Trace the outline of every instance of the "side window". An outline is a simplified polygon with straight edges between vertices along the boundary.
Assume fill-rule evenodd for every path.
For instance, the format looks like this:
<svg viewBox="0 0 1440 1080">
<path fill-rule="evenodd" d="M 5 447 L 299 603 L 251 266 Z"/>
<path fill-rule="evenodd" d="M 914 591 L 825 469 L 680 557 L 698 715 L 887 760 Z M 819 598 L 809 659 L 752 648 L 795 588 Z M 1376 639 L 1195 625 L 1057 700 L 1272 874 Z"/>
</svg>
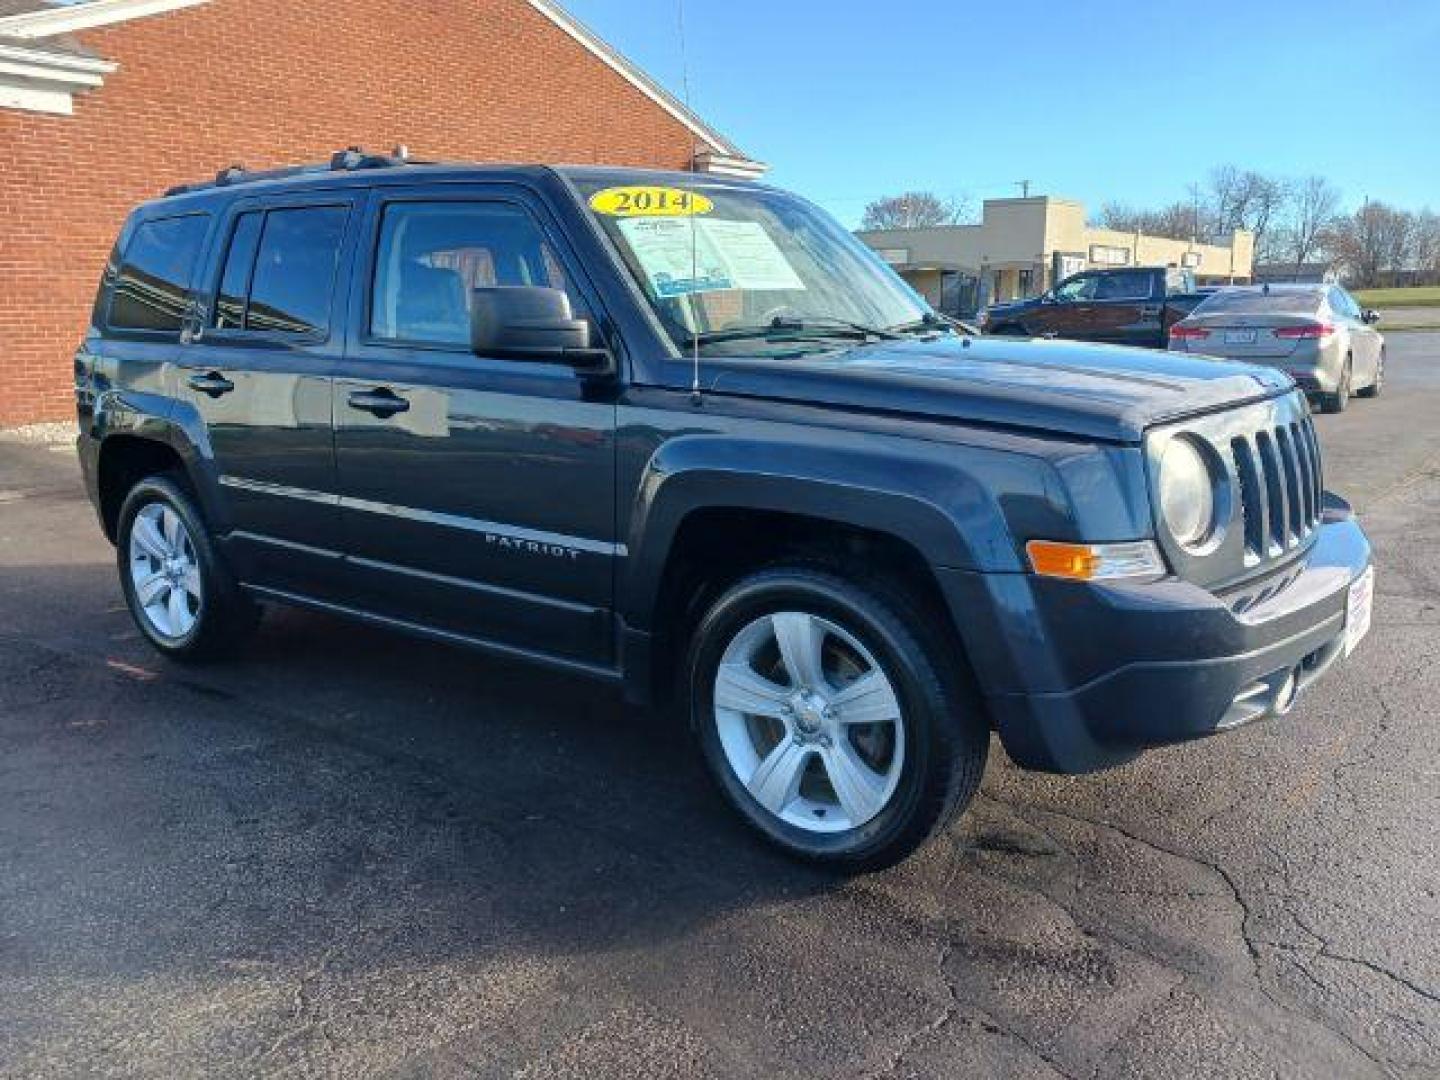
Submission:
<svg viewBox="0 0 1440 1080">
<path fill-rule="evenodd" d="M 302 335 L 324 334 L 328 329 L 337 268 L 348 210 L 343 207 L 327 206 L 270 210 L 264 215 L 247 302 L 244 306 L 243 329 L 247 331 Z"/>
<path fill-rule="evenodd" d="M 1097 281 L 1096 275 L 1079 275 L 1064 282 L 1055 289 L 1055 296 L 1058 301 L 1065 302 L 1076 302 L 1094 298 Z"/>
<path fill-rule="evenodd" d="M 217 329 L 314 336 L 328 331 L 336 273 L 348 210 L 337 205 L 244 212 L 235 219 L 217 293 L 213 323 Z"/>
<path fill-rule="evenodd" d="M 216 301 L 214 325 L 217 329 L 243 330 L 251 279 L 264 216 L 258 212 L 247 212 L 237 217 L 230 241 Z"/>
<path fill-rule="evenodd" d="M 1137 300 L 1150 298 L 1152 287 L 1152 275 L 1144 271 L 1123 271 L 1107 274 L 1099 278 L 1096 299 L 1105 300 Z"/>
<path fill-rule="evenodd" d="M 107 323 L 113 329 L 153 331 L 178 334 L 185 317 L 192 276 L 210 220 L 209 215 L 189 215 L 148 221 L 139 225 L 126 249 L 116 274 Z"/>
<path fill-rule="evenodd" d="M 402 202 L 386 205 L 381 221 L 370 307 L 370 334 L 377 339 L 464 347 L 470 340 L 472 293 L 476 287 L 515 286 L 545 286 L 569 292 L 575 317 L 585 317 L 582 302 L 570 286 L 559 261 L 534 220 L 522 208 L 504 203 Z"/>
</svg>

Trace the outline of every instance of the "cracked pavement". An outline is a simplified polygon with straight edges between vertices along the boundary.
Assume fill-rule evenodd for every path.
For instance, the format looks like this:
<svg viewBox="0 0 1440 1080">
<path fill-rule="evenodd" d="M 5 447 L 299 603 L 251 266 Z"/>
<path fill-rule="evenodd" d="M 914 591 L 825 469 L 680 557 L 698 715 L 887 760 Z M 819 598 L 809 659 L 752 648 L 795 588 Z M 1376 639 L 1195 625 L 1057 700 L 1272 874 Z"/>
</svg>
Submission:
<svg viewBox="0 0 1440 1080">
<path fill-rule="evenodd" d="M 948 835 L 897 870 L 842 883 L 792 865 L 753 842 L 713 796 L 684 737 L 661 721 L 632 714 L 580 682 L 298 612 L 272 611 L 254 647 L 232 663 L 188 671 L 164 664 L 143 646 L 124 612 L 111 558 L 80 490 L 72 451 L 0 441 L 0 1075 L 628 1076 L 1417 1077 L 1440 1074 L 1440 738 L 1440 574 L 1425 554 L 1440 530 L 1440 335 L 1394 334 L 1385 396 L 1318 421 L 1331 486 L 1355 501 L 1377 547 L 1376 626 L 1353 659 L 1314 688 L 1291 715 L 1220 738 L 1158 752 L 1114 772 L 1070 779 L 1018 772 L 995 747 L 980 798 Z"/>
</svg>

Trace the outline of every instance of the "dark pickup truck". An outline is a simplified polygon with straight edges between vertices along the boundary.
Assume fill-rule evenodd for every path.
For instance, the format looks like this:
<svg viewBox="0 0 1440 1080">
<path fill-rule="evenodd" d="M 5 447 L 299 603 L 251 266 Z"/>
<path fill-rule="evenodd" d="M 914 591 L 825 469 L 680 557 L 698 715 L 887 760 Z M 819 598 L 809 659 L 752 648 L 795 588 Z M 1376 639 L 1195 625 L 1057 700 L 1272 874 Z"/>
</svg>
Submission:
<svg viewBox="0 0 1440 1080">
<path fill-rule="evenodd" d="M 599 168 L 427 165 L 342 152 L 329 164 L 265 175 L 231 171 L 138 207 L 122 228 L 75 363 L 80 459 L 135 624 L 157 651 L 177 662 L 233 656 L 268 602 L 298 605 L 590 678 L 686 723 L 722 796 L 757 832 L 792 854 L 851 871 L 899 860 L 968 804 L 982 776 L 993 731 L 1021 767 L 1078 773 L 1280 714 L 1366 633 L 1372 580 L 1368 540 L 1343 503 L 1323 490 L 1320 453 L 1304 397 L 1284 372 L 1159 352 L 976 337 L 950 327 L 840 225 L 799 197 L 744 180 Z M 475 754 L 487 753 L 486 717 L 476 716 Z"/>
<path fill-rule="evenodd" d="M 1071 276 L 1038 297 L 990 306 L 981 316 L 980 326 L 986 334 L 1058 338 L 1162 349 L 1167 348 L 1169 327 L 1183 318 L 1205 298 L 1196 291 L 1191 271 L 1173 268 L 1120 268 L 1088 271 Z"/>
</svg>

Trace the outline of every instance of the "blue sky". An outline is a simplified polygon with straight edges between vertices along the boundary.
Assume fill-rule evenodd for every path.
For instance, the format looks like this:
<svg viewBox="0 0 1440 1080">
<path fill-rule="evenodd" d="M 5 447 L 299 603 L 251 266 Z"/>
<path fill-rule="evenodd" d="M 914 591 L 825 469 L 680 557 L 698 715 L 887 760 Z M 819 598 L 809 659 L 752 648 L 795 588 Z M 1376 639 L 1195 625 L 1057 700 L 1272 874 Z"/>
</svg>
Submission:
<svg viewBox="0 0 1440 1080">
<path fill-rule="evenodd" d="M 1369 197 L 1440 210 L 1440 0 L 1383 0 L 1373 5 L 1310 0 L 1191 0 L 1161 4 L 1111 0 L 1011 3 L 964 0 L 685 0 L 692 106 L 751 154 L 772 164 L 771 180 L 815 199 L 852 225 L 873 196 L 915 188 L 968 194 L 975 200 L 1018 193 L 1014 181 L 1031 179 L 1033 192 L 1078 197 L 1094 209 L 1107 200 L 1154 205 L 1178 199 L 1214 165 L 1229 162 L 1283 175 L 1325 174 L 1342 190 L 1347 206 Z M 682 81 L 675 0 L 566 0 L 569 9 L 678 95 Z"/>
</svg>

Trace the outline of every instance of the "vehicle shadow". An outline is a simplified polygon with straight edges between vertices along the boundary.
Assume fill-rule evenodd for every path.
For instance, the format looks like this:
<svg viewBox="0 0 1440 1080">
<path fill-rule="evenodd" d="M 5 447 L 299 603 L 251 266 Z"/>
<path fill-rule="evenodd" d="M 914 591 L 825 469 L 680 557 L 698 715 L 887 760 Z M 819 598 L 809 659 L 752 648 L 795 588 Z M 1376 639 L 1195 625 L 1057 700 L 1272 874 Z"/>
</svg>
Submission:
<svg viewBox="0 0 1440 1080">
<path fill-rule="evenodd" d="M 1134 1017 L 1175 988 L 1178 969 L 1227 986 L 1226 1011 L 1258 1008 L 1235 893 L 1216 869 L 1103 824 L 1139 791 L 1133 774 L 1115 773 L 1092 821 L 1063 805 L 1078 782 L 1018 775 L 995 749 L 982 795 L 964 818 L 917 857 L 888 872 L 845 881 L 792 862 L 756 842 L 713 792 L 686 732 L 669 719 L 635 712 L 589 682 L 299 611 L 272 609 L 252 645 L 228 662 L 194 669 L 160 661 L 128 622 L 110 566 L 97 559 L 66 566 L 0 566 L 0 986 L 48 970 L 81 987 L 44 1025 L 89 1023 L 88 988 L 110 979 L 129 1010 L 189 1008 L 262 984 L 238 1015 L 216 1012 L 193 1037 L 220 1040 L 237 1024 L 276 1040 L 322 998 L 344 1038 L 359 1041 L 411 1014 L 432 1025 L 448 1009 L 485 1017 L 484 1030 L 511 1023 L 516 1047 L 554 1026 L 580 1025 L 627 994 L 731 1038 L 726 1011 L 762 1002 L 805 1037 L 788 1059 L 825 1073 L 855 1049 L 828 1037 L 832 1027 L 874 1029 L 879 1062 L 938 1010 L 959 1010 L 982 1073 L 1031 1042 L 1077 1067 L 1098 1063 L 1115 1016 Z M 15 1005 L 0 1008 L 0 1028 L 27 1028 Z M 132 1023 L 179 1037 L 172 1024 L 141 1016 Z M 593 999 L 560 1018 L 553 1014 L 576 994 Z M 492 1000 L 510 994 L 522 1024 Z"/>
<path fill-rule="evenodd" d="M 206 954 L 206 940 L 263 943 L 266 950 L 299 946 L 286 924 L 321 942 L 327 926 L 368 923 L 391 930 L 429 922 L 437 950 L 503 939 L 507 948 L 570 953 L 637 948 L 689 932 L 738 908 L 826 892 L 836 879 L 781 858 L 753 840 L 719 801 L 681 724 L 624 707 L 616 692 L 582 679 L 296 610 L 270 608 L 258 636 L 231 660 L 193 668 L 169 663 L 149 650 L 124 613 L 111 566 L 0 568 L 0 680 L 0 731 L 26 748 L 2 767 L 4 835 L 43 848 L 68 835 L 66 855 L 44 868 L 64 895 L 76 893 L 96 869 L 76 854 L 99 847 L 111 853 L 106 886 L 134 904 L 108 929 L 143 954 L 156 919 Z M 167 894 L 166 911 L 148 910 L 157 875 Z M 26 770 L 26 752 L 45 764 Z"/>
</svg>

